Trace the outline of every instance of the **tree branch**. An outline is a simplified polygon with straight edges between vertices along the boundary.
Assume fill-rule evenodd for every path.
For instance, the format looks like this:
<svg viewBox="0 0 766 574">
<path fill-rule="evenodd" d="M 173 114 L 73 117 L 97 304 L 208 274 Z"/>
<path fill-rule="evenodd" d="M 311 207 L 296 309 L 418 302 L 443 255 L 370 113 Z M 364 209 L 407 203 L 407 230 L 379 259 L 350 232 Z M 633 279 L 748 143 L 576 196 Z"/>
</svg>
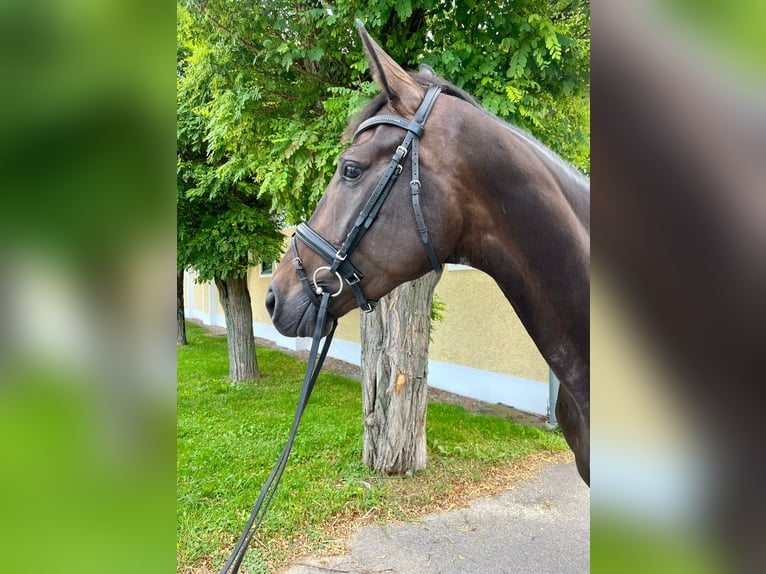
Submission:
<svg viewBox="0 0 766 574">
<path fill-rule="evenodd" d="M 217 28 L 230 36 L 234 37 L 238 43 L 252 52 L 259 53 L 260 51 L 256 45 L 236 35 L 232 30 L 228 28 L 208 13 L 206 9 L 209 0 L 203 0 L 201 3 L 193 2 L 198 11 L 212 24 Z M 297 73 L 313 80 L 319 83 L 334 87 L 334 83 L 328 79 L 313 73 L 292 62 L 290 69 Z"/>
<path fill-rule="evenodd" d="M 234 37 L 238 43 L 250 50 L 257 53 L 259 51 L 257 46 L 246 40 L 234 34 L 234 32 L 225 26 L 209 14 L 206 9 L 209 0 L 203 0 L 203 2 L 199 4 L 196 2 L 193 3 L 200 13 L 203 16 L 216 27 L 230 36 Z"/>
</svg>

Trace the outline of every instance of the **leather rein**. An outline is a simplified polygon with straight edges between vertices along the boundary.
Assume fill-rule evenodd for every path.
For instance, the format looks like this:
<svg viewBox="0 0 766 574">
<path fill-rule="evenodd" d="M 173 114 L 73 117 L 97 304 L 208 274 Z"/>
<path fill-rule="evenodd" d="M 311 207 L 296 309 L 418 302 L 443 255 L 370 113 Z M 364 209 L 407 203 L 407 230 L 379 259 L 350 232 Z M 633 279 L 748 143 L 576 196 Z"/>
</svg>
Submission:
<svg viewBox="0 0 766 574">
<path fill-rule="evenodd" d="M 403 169 L 403 161 L 410 152 L 412 160 L 411 198 L 417 227 L 428 258 L 435 271 L 441 272 L 442 268 L 431 245 L 420 205 L 419 157 L 418 142 L 424 131 L 424 126 L 440 90 L 438 86 L 430 86 L 412 121 L 393 115 L 374 116 L 363 122 L 354 133 L 354 138 L 364 131 L 381 124 L 392 125 L 407 130 L 404 140 L 397 149 L 388 166 L 359 215 L 341 247 L 337 249 L 306 223 L 299 224 L 291 240 L 291 248 L 294 255 L 293 264 L 300 282 L 310 295 L 310 300 L 318 309 L 311 349 L 295 415 L 287 442 L 277 462 L 263 486 L 249 519 L 234 549 L 219 574 L 238 574 L 248 547 L 270 504 L 287 463 L 302 415 L 305 409 L 330 346 L 338 321 L 328 315 L 330 299 L 341 294 L 344 281 L 352 291 L 360 308 L 366 312 L 372 311 L 377 302 L 366 298 L 360 285 L 364 275 L 349 261 L 349 255 L 358 245 L 375 220 L 381 207 Z M 329 264 L 315 269 L 310 282 L 297 249 L 296 237 Z M 340 284 L 337 292 L 326 291 L 317 282 L 317 273 L 322 270 L 327 270 L 338 278 Z M 332 327 L 320 349 L 320 343 L 328 319 L 332 319 Z"/>
</svg>

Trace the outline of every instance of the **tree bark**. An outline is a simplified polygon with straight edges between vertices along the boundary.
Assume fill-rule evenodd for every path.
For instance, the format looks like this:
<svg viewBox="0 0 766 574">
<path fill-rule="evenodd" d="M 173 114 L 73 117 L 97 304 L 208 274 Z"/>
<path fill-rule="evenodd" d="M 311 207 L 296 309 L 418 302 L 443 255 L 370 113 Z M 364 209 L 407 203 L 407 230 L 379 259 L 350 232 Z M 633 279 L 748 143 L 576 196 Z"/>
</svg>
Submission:
<svg viewBox="0 0 766 574">
<path fill-rule="evenodd" d="M 431 307 L 434 290 L 440 276 L 432 272 L 419 279 L 402 285 L 381 299 L 374 312 L 362 315 L 362 379 L 364 426 L 363 461 L 371 470 L 389 475 L 401 475 L 425 468 L 427 456 L 425 428 L 427 401 L 427 373 Z"/>
<path fill-rule="evenodd" d="M 251 302 L 246 277 L 228 277 L 224 279 L 215 278 L 215 283 L 218 289 L 220 302 L 224 310 L 227 332 L 227 342 L 230 370 L 229 377 L 231 381 L 240 381 L 251 380 L 259 377 L 259 373 L 255 351 Z"/>
<path fill-rule="evenodd" d="M 183 270 L 177 270 L 177 346 L 188 345 L 185 326 L 184 297 L 184 274 Z"/>
</svg>

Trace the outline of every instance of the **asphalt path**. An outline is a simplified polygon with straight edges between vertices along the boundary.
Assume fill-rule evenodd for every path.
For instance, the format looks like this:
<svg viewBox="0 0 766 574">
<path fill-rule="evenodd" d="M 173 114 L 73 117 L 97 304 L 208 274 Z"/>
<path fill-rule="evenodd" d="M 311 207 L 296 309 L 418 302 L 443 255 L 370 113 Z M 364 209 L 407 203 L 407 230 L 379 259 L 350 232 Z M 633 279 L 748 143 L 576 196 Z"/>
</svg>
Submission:
<svg viewBox="0 0 766 574">
<path fill-rule="evenodd" d="M 579 478 L 573 463 L 552 465 L 544 469 L 537 480 L 519 483 L 500 495 L 476 500 L 468 508 L 426 516 L 416 523 L 398 523 L 362 527 L 351 536 L 349 555 L 316 559 L 305 559 L 287 569 L 285 574 L 327 574 L 331 572 L 362 574 L 460 574 L 464 573 L 533 574 L 585 574 L 589 572 L 589 490 Z"/>
</svg>

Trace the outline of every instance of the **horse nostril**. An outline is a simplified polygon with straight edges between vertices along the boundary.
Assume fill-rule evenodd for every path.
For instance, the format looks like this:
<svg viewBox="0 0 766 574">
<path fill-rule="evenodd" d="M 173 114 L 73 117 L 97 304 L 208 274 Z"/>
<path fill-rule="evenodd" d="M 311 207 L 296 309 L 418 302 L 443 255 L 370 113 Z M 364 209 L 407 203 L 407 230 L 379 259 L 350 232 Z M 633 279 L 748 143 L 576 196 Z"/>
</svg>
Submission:
<svg viewBox="0 0 766 574">
<path fill-rule="evenodd" d="M 276 296 L 271 286 L 269 286 L 266 297 L 265 304 L 268 313 L 271 318 L 273 318 L 276 305 Z"/>
</svg>

